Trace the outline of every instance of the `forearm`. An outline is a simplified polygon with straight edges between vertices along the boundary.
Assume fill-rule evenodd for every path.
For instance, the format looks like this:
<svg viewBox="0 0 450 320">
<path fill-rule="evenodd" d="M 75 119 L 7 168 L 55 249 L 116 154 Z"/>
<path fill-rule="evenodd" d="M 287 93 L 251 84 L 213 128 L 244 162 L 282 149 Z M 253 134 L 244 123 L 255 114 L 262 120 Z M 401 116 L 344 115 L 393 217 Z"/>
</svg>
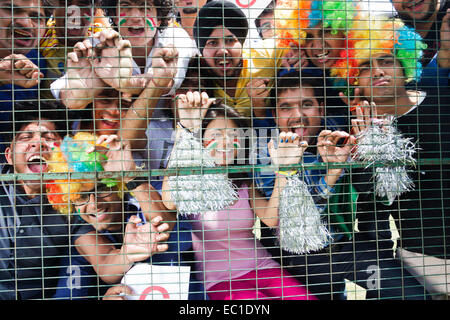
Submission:
<svg viewBox="0 0 450 320">
<path fill-rule="evenodd" d="M 286 185 L 287 177 L 282 174 L 276 173 L 276 176 L 273 189 L 272 194 L 265 207 L 262 213 L 258 214 L 258 210 L 257 213 L 258 216 L 267 226 L 272 227 L 278 226 L 279 222 L 279 218 L 278 211 L 280 202 L 280 198 L 282 194 L 283 190 Z"/>
<path fill-rule="evenodd" d="M 75 242 L 75 246 L 79 254 L 83 256 L 91 265 L 95 271 L 101 278 L 104 281 L 108 283 L 117 283 L 122 277 L 125 272 L 127 272 L 132 265 L 127 256 L 123 253 L 123 249 L 116 249 L 112 243 L 103 235 L 95 232 L 90 232 L 78 238 Z"/>
<path fill-rule="evenodd" d="M 114 284 L 119 283 L 122 278 L 127 271 L 132 267 L 133 263 L 127 256 L 122 247 L 121 249 L 114 249 L 110 250 L 107 254 L 94 257 L 95 261 L 91 262 L 91 264 L 96 272 L 100 277 L 103 281 L 109 284 Z"/>
<path fill-rule="evenodd" d="M 158 216 L 161 216 L 163 222 L 167 222 L 169 225 L 169 231 L 173 230 L 175 223 L 176 217 L 176 213 L 168 210 L 164 207 L 163 201 L 156 190 L 147 183 L 143 183 L 133 190 L 131 192 L 138 201 L 142 211 L 148 222 Z"/>
<path fill-rule="evenodd" d="M 121 135 L 124 140 L 129 142 L 132 150 L 145 148 L 147 144 L 146 134 L 145 133 L 154 110 L 164 90 L 156 87 L 152 86 L 143 90 L 138 98 L 128 110 L 122 123 Z"/>
<path fill-rule="evenodd" d="M 325 183 L 326 183 L 328 187 L 333 188 L 339 179 L 342 174 L 343 170 L 344 169 L 331 169 L 327 170 L 326 176 L 324 177 Z"/>
<path fill-rule="evenodd" d="M 51 85 L 51 90 L 54 97 L 62 102 L 67 108 L 72 109 L 84 109 L 88 105 L 93 102 L 94 98 L 104 89 L 100 87 L 96 88 L 88 88 L 80 84 L 78 86 L 75 81 L 71 81 L 70 86 L 68 80 L 68 76 L 67 74 L 62 77 L 54 81 Z"/>
</svg>

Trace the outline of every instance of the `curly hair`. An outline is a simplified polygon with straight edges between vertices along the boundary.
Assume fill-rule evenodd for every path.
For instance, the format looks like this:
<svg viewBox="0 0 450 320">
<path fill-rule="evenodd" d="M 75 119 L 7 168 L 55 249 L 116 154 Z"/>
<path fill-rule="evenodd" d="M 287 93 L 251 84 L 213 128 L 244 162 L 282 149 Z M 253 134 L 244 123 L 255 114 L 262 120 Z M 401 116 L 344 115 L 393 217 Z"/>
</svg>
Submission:
<svg viewBox="0 0 450 320">
<path fill-rule="evenodd" d="M 60 146 L 56 146 L 52 150 L 51 157 L 48 162 L 48 172 L 55 173 L 65 173 L 74 172 L 78 173 L 85 172 L 101 172 L 105 170 L 99 160 L 106 157 L 97 152 L 87 153 L 88 148 L 95 145 L 96 136 L 86 132 L 78 132 L 74 137 L 66 136 Z M 59 213 L 67 215 L 73 212 L 73 202 L 77 200 L 80 196 L 80 192 L 87 191 L 95 187 L 95 181 L 88 179 L 57 179 L 46 182 L 46 188 L 47 198 L 49 202 Z M 114 179 L 104 178 L 100 182 L 110 187 L 116 188 L 121 191 L 123 187 L 120 181 Z"/>
<path fill-rule="evenodd" d="M 161 23 L 158 29 L 161 30 L 165 29 L 168 25 L 170 20 L 170 13 L 172 13 L 174 5 L 173 0 L 152 0 L 152 5 L 156 8 L 157 12 L 157 18 Z M 113 19 L 117 16 L 117 7 L 120 0 L 101 0 L 102 4 L 102 7 L 110 18 Z"/>
<path fill-rule="evenodd" d="M 311 1 L 307 0 L 278 0 L 274 11 L 275 23 L 275 33 L 278 35 L 277 42 L 278 47 L 288 47 L 292 43 L 298 44 L 303 42 L 306 37 L 306 33 L 304 30 L 308 25 L 308 20 L 311 9 Z"/>
<path fill-rule="evenodd" d="M 399 61 L 403 68 L 406 79 L 406 83 L 419 81 L 422 73 L 422 65 L 420 61 L 423 55 L 423 51 L 427 46 L 422 40 L 421 36 L 412 29 L 408 27 L 400 20 L 380 16 L 376 17 L 362 16 L 354 21 L 353 28 L 348 34 L 348 50 L 341 52 L 341 57 L 333 66 L 330 71 L 331 76 L 334 77 L 334 85 L 338 87 L 344 87 L 348 85 L 356 85 L 359 72 L 358 66 L 363 62 L 368 60 L 376 54 L 383 53 L 393 54 Z"/>
<path fill-rule="evenodd" d="M 340 31 L 344 31 L 346 33 L 352 28 L 352 24 L 359 8 L 357 3 L 352 0 L 336 0 L 330 1 L 316 0 L 312 1 L 311 8 L 309 15 L 308 28 L 312 28 L 321 23 L 323 28 L 332 28 L 332 34 L 336 34 Z"/>
</svg>

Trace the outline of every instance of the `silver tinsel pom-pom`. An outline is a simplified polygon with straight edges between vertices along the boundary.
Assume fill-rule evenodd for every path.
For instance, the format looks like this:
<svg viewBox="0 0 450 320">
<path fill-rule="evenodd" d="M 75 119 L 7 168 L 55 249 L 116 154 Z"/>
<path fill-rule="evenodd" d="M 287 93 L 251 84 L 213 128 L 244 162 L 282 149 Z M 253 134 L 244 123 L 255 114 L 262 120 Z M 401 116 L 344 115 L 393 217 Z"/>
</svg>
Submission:
<svg viewBox="0 0 450 320">
<path fill-rule="evenodd" d="M 403 137 L 396 127 L 394 118 L 390 117 L 387 124 L 375 124 L 360 133 L 358 137 L 358 147 L 354 158 L 358 161 L 367 161 L 369 165 L 378 164 L 384 165 L 375 169 L 374 179 L 376 196 L 386 197 L 391 204 L 398 195 L 411 190 L 414 186 L 412 179 L 408 176 L 405 165 L 413 165 L 417 162 L 413 157 L 416 151 L 415 146 L 411 139 Z"/>
<path fill-rule="evenodd" d="M 225 174 L 204 174 L 202 175 L 193 175 L 171 176 L 168 179 L 171 194 L 171 198 L 177 206 L 178 213 L 185 216 L 192 215 L 208 211 L 219 211 L 231 205 L 237 200 L 238 196 L 232 183 Z M 177 141 L 172 151 L 167 168 L 206 167 L 215 167 L 215 161 L 203 147 L 200 141 L 194 137 L 192 133 L 186 130 L 177 130 Z"/>
<path fill-rule="evenodd" d="M 380 197 L 386 197 L 388 201 L 389 205 L 392 204 L 396 197 L 407 191 L 411 191 L 414 187 L 414 183 L 407 173 L 405 166 L 398 167 L 377 167 L 375 170 L 375 194 Z"/>
<path fill-rule="evenodd" d="M 332 241 L 332 238 L 324 223 L 322 222 L 320 213 L 316 206 L 305 182 L 301 180 L 299 176 L 287 177 L 287 183 L 280 195 L 278 239 L 281 247 L 285 250 L 295 254 L 302 254 L 316 251 L 322 249 Z"/>
</svg>

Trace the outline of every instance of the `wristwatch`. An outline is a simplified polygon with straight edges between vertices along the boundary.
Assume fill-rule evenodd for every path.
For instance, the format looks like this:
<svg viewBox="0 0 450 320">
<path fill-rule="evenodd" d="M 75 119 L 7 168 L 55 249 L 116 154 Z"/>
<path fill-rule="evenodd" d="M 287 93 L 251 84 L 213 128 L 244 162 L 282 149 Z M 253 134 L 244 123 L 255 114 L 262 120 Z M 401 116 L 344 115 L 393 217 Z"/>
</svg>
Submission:
<svg viewBox="0 0 450 320">
<path fill-rule="evenodd" d="M 149 183 L 149 181 L 147 177 L 139 176 L 141 177 L 136 177 L 132 180 L 126 183 L 127 190 L 131 191 L 132 190 L 136 189 L 138 187 L 142 184 L 145 183 Z"/>
</svg>

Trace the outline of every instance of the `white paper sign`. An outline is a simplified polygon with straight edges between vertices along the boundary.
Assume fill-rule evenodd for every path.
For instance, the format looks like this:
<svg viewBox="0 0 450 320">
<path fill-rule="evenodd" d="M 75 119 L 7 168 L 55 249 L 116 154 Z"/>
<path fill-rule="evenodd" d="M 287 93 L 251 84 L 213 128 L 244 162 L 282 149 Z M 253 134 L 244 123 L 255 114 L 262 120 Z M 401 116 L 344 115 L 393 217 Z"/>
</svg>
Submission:
<svg viewBox="0 0 450 320">
<path fill-rule="evenodd" d="M 248 18 L 253 19 L 257 18 L 259 15 L 266 7 L 271 1 L 272 0 L 228 0 L 230 1 L 237 5 L 244 13 Z"/>
<path fill-rule="evenodd" d="M 190 269 L 190 266 L 164 266 L 142 263 L 134 266 L 128 271 L 122 279 L 121 283 L 128 286 L 134 291 L 134 295 L 128 295 L 126 298 L 130 300 L 188 300 Z"/>
</svg>

